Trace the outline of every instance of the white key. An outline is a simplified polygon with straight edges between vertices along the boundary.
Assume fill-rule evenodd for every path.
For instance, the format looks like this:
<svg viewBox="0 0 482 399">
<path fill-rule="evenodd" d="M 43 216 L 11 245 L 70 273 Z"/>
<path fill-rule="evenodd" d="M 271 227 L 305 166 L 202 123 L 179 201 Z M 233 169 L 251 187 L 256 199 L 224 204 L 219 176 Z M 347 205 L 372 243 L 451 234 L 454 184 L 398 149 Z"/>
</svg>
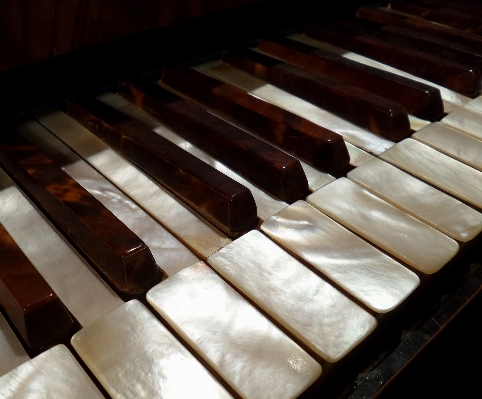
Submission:
<svg viewBox="0 0 482 399">
<path fill-rule="evenodd" d="M 298 201 L 262 224 L 261 229 L 291 252 L 300 257 L 376 312 L 385 313 L 395 308 L 410 295 L 419 284 L 419 279 L 417 275 L 326 216 L 303 201 Z M 350 326 L 343 326 L 347 334 L 350 330 Z M 233 244 L 227 247 L 213 256 L 229 249 Z M 264 245 L 260 245 L 264 251 L 268 251 Z M 285 263 L 280 261 L 277 266 Z"/>
<path fill-rule="evenodd" d="M 123 99 L 111 93 L 98 96 L 99 100 L 125 114 L 133 118 L 141 121 L 149 125 L 158 134 L 182 148 L 193 155 L 249 189 L 254 197 L 256 203 L 258 216 L 260 219 L 264 220 L 287 206 L 287 204 L 273 197 L 255 186 L 236 173 L 231 170 L 211 156 L 190 143 L 149 116 Z"/>
<path fill-rule="evenodd" d="M 440 151 L 478 170 L 482 171 L 482 142 L 459 131 L 437 122 L 432 124 L 412 135 L 412 138 Z"/>
<path fill-rule="evenodd" d="M 288 36 L 288 37 L 293 40 L 299 41 L 308 45 L 327 51 L 340 55 L 348 59 L 389 72 L 426 84 L 439 89 L 444 103 L 444 110 L 448 113 L 459 107 L 463 106 L 471 101 L 471 99 L 444 87 L 392 67 L 363 56 L 335 46 L 328 43 L 316 40 L 299 33 Z"/>
<path fill-rule="evenodd" d="M 21 398 L 38 399 L 44 398 L 93 399 L 104 399 L 104 397 L 67 348 L 62 345 L 57 345 L 23 364 L 0 378 L 0 397 L 3 399 L 17 399 Z"/>
<path fill-rule="evenodd" d="M 346 178 L 340 178 L 307 197 L 307 202 L 342 224 L 404 262 L 421 272 L 427 274 L 435 273 L 451 260 L 459 248 L 457 242 L 372 194 Z"/>
<path fill-rule="evenodd" d="M 231 386 L 243 398 L 277 399 L 297 397 L 311 385 L 321 375 L 321 367 L 304 351 L 262 315 L 210 269 L 201 262 L 180 272 L 151 289 L 147 295 L 148 301 L 176 332 L 182 336 Z"/>
<path fill-rule="evenodd" d="M 177 399 L 182 398 L 203 399 L 227 398 L 231 397 L 225 390 L 212 376 L 140 302 L 133 300 L 124 304 L 73 336 L 71 342 L 73 347 L 88 367 L 113 399 Z"/>
<path fill-rule="evenodd" d="M 482 96 L 480 96 L 468 102 L 464 107 L 466 109 L 479 114 L 482 114 Z"/>
<path fill-rule="evenodd" d="M 475 206 L 482 210 L 482 173 L 442 153 L 412 139 L 406 139 L 379 156 L 384 160 L 433 185 Z"/>
<path fill-rule="evenodd" d="M 205 258 L 232 241 L 209 223 L 196 214 L 148 177 L 93 134 L 67 115 L 59 111 L 55 111 L 37 115 L 38 121 L 65 143 L 121 190 L 125 193 L 156 220 L 163 225 L 194 252 Z"/>
<path fill-rule="evenodd" d="M 194 263 L 198 260 L 188 249 L 157 222 L 141 209 L 135 203 L 76 154 L 68 147 L 37 122 L 32 121 L 15 127 L 16 131 L 48 156 L 108 209 L 131 230 L 143 240 L 149 248 L 157 264 L 161 268 L 170 276 Z"/>
<path fill-rule="evenodd" d="M 479 140 L 482 140 L 482 116 L 476 113 L 464 108 L 458 108 L 442 119 L 441 122 L 445 125 L 461 131 L 468 135 L 473 137 Z"/>
<path fill-rule="evenodd" d="M 377 155 L 391 147 L 394 143 L 363 129 L 304 100 L 226 64 L 207 64 L 197 69 L 215 78 L 239 87 L 254 96 L 262 99 L 298 115 L 316 124 L 340 134 L 344 140 L 370 153 Z"/>
<path fill-rule="evenodd" d="M 346 146 L 349 153 L 350 159 L 350 165 L 357 167 L 363 164 L 373 158 L 373 156 L 353 145 L 347 142 L 346 141 Z"/>
<path fill-rule="evenodd" d="M 320 357 L 329 362 L 338 362 L 371 333 L 377 324 L 374 317 L 353 302 L 290 255 L 260 232 L 253 230 L 210 257 L 208 261 L 216 271 L 228 280 L 273 318 Z M 263 223 L 268 225 L 276 216 Z M 285 214 L 292 206 L 280 212 Z"/>
<path fill-rule="evenodd" d="M 30 359 L 22 346 L 1 313 L 0 316 L 0 376 L 4 375 Z M 1 395 L 1 388 L 0 393 Z"/>
<path fill-rule="evenodd" d="M 28 200 L 1 168 L 0 170 L 0 221 L 19 247 L 69 310 L 81 324 L 85 326 L 124 302 L 114 293 L 89 265 L 71 246 L 66 240 Z"/>
<path fill-rule="evenodd" d="M 456 240 L 464 242 L 472 240 L 482 231 L 482 214 L 452 197 L 442 192 L 420 180 L 379 159 L 374 159 L 348 173 L 347 177 L 384 200 Z"/>
</svg>

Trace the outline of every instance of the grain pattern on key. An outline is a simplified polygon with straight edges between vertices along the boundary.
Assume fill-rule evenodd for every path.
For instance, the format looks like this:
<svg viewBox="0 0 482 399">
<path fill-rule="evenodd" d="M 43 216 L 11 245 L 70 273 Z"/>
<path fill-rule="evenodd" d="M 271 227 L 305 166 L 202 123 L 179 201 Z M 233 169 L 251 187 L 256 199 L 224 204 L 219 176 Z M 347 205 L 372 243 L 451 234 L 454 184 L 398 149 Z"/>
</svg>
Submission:
<svg viewBox="0 0 482 399">
<path fill-rule="evenodd" d="M 0 163 L 32 198 L 85 253 L 117 289 L 125 293 L 133 292 L 151 283 L 158 273 L 158 269 L 147 246 L 106 208 L 58 166 L 26 140 L 12 132 L 5 132 L 0 143 Z"/>
<path fill-rule="evenodd" d="M 196 359 L 156 318 L 143 304 L 136 300 L 131 300 L 108 313 L 74 335 L 71 341 L 73 347 L 104 388 L 113 399 L 227 399 L 232 397 Z"/>
<path fill-rule="evenodd" d="M 4 375 L 30 359 L 25 350 L 1 313 L 0 315 L 0 355 L 2 360 L 0 363 L 0 376 Z"/>
<path fill-rule="evenodd" d="M 30 347 L 38 348 L 53 342 L 69 331 L 73 324 L 67 310 L 55 293 L 20 249 L 0 222 L 0 304 L 12 321 L 24 340 Z"/>
<path fill-rule="evenodd" d="M 24 398 L 41 398 L 98 399 L 103 399 L 104 397 L 92 381 L 67 348 L 62 345 L 57 345 L 34 358 L 21 365 L 7 374 L 0 377 L 0 396 L 3 399 Z"/>
<path fill-rule="evenodd" d="M 144 124 L 131 118 L 93 98 L 84 97 L 68 103 L 67 112 L 82 124 L 102 139 L 161 184 L 170 190 L 225 233 L 232 236 L 236 233 L 250 228 L 257 220 L 256 205 L 250 191 L 246 188 L 193 156 L 157 134 Z"/>
<path fill-rule="evenodd" d="M 410 128 L 407 112 L 404 107 L 399 104 L 376 95 L 340 83 L 332 79 L 324 78 L 303 69 L 247 49 L 239 49 L 224 53 L 223 61 L 254 76 L 264 80 L 335 114 L 351 122 L 392 140 L 399 140 L 408 135 Z"/>
<path fill-rule="evenodd" d="M 233 85 L 220 81 L 188 67 L 178 67 L 176 68 L 166 68 L 163 73 L 162 82 L 192 99 L 197 101 L 231 119 L 261 137 L 277 145 L 292 154 L 301 158 L 319 169 L 329 173 L 335 173 L 341 170 L 350 160 L 342 137 L 336 133 L 321 127 L 297 115 L 268 102 L 260 99 Z"/>
<path fill-rule="evenodd" d="M 426 54 L 420 51 L 403 48 L 369 35 L 354 33 L 336 26 L 325 27 L 311 24 L 306 31 L 307 35 L 318 40 L 326 41 L 335 45 L 362 55 L 441 85 L 456 92 L 473 98 L 481 93 L 481 73 L 479 69 L 471 66 L 454 62 L 435 55 Z"/>
<path fill-rule="evenodd" d="M 442 9 L 432 9 L 422 5 L 408 3 L 396 0 L 392 0 L 390 3 L 392 9 L 417 16 L 421 18 L 467 32 L 468 33 L 480 34 L 482 30 L 481 28 L 482 24 L 480 20 L 469 15 L 464 15 L 464 14 L 454 10 Z"/>
<path fill-rule="evenodd" d="M 204 108 L 188 100 L 183 99 L 152 82 L 139 80 L 119 84 L 119 94 L 124 98 L 143 110 L 165 126 L 224 164 L 234 171 L 282 201 L 292 202 L 302 197 L 308 190 L 308 184 L 301 165 L 298 160 L 260 139 L 214 115 Z"/>
<path fill-rule="evenodd" d="M 228 280 L 278 322 L 320 357 L 329 362 L 339 362 L 368 336 L 377 325 L 375 318 L 326 281 L 322 279 L 259 231 L 251 231 L 212 256 L 207 260 L 217 272 Z M 283 210 L 297 205 L 300 201 Z M 292 230 L 291 236 L 297 236 Z M 371 285 L 372 291 L 375 285 Z"/>
<path fill-rule="evenodd" d="M 349 60 L 339 55 L 320 50 L 316 48 L 281 36 L 260 40 L 258 48 L 264 52 L 298 66 L 349 85 L 365 90 L 397 102 L 404 106 L 410 114 L 424 119 L 433 120 L 443 116 L 443 104 L 439 90 L 431 86 Z"/>
<path fill-rule="evenodd" d="M 482 52 L 478 51 L 471 47 L 460 44 L 454 43 L 450 41 L 437 38 L 424 34 L 392 26 L 385 26 L 376 33 L 382 39 L 395 43 L 401 44 L 417 50 L 437 55 L 451 60 L 457 62 L 475 66 L 480 69 L 482 66 Z"/>
<path fill-rule="evenodd" d="M 152 306 L 171 327 L 217 372 L 222 376 L 241 397 L 265 399 L 296 398 L 315 382 L 321 373 L 321 367 L 315 360 L 281 331 L 207 266 L 201 262 L 185 269 L 151 289 L 147 295 L 147 299 Z"/>
<path fill-rule="evenodd" d="M 345 178 L 341 178 L 320 189 L 307 198 L 307 202 L 340 223 L 373 243 L 390 254 L 406 263 L 422 273 L 429 274 L 435 273 L 448 263 L 455 255 L 459 249 L 457 242 L 416 219 Z"/>
<path fill-rule="evenodd" d="M 417 17 L 398 14 L 384 9 L 369 7 L 362 7 L 357 10 L 356 16 L 387 25 L 397 26 L 403 28 L 460 44 L 473 47 L 479 51 L 482 50 L 482 37 L 471 34 L 449 27 L 431 22 Z"/>
<path fill-rule="evenodd" d="M 482 230 L 482 214 L 452 197 L 438 190 L 430 185 L 379 159 L 375 158 L 346 174 L 348 178 L 400 209 L 458 241 L 466 242 L 475 238 Z"/>
<path fill-rule="evenodd" d="M 261 229 L 281 245 L 304 260 L 377 313 L 384 313 L 393 310 L 405 300 L 419 284 L 419 279 L 416 274 L 410 271 L 390 257 L 383 253 L 324 214 L 315 209 L 303 201 L 298 201 L 280 212 L 262 224 Z M 347 325 L 345 335 L 350 330 Z"/>
</svg>

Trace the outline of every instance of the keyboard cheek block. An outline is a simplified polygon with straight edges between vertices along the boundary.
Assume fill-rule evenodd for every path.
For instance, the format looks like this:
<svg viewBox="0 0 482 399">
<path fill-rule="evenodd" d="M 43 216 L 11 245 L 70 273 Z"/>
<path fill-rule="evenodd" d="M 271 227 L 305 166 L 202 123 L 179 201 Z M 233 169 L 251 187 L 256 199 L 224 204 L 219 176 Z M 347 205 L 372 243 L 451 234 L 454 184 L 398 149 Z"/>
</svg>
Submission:
<svg viewBox="0 0 482 399">
<path fill-rule="evenodd" d="M 106 208 L 58 166 L 24 139 L 12 133 L 6 133 L 0 144 L 0 163 L 14 178 L 21 187 L 34 201 L 38 206 L 49 214 L 66 235 L 70 237 L 102 272 L 116 288 L 125 293 L 131 293 L 147 285 L 156 277 L 158 269 L 148 247 Z"/>
</svg>

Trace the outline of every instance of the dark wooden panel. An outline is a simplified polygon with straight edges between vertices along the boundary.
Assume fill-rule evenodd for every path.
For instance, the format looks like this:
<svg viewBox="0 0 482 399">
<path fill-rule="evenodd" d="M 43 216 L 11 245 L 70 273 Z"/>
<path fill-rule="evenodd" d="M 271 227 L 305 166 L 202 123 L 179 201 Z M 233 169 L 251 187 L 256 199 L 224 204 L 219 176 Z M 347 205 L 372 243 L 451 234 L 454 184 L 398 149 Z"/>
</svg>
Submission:
<svg viewBox="0 0 482 399">
<path fill-rule="evenodd" d="M 96 0 L 72 0 L 65 2 L 50 0 L 28 0 L 24 1 L 0 1 L 0 71 L 43 60 L 62 54 L 133 34 L 173 24 L 185 20 L 259 1 L 260 0 L 233 0 L 226 2 L 219 0 Z"/>
</svg>

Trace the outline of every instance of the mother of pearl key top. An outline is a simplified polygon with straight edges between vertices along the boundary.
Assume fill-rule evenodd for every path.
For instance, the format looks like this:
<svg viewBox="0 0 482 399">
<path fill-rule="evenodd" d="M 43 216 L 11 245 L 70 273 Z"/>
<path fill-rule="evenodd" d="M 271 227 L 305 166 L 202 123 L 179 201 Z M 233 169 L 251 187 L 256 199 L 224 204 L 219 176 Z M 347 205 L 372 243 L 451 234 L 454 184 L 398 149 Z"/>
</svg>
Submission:
<svg viewBox="0 0 482 399">
<path fill-rule="evenodd" d="M 419 284 L 418 276 L 397 262 L 303 201 L 298 201 L 263 223 L 261 229 L 281 245 L 310 264 L 374 311 L 380 313 L 385 313 L 395 308 L 410 295 Z M 285 264 L 289 255 L 285 254 L 281 257 L 282 250 L 269 240 L 261 235 L 257 240 L 259 246 L 263 246 L 263 252 L 268 252 L 273 264 Z M 247 251 L 244 256 L 260 269 L 267 263 L 259 251 Z M 233 247 L 237 241 L 211 257 L 214 258 Z M 344 327 L 346 333 L 350 327 Z"/>
<path fill-rule="evenodd" d="M 429 274 L 435 273 L 451 260 L 459 249 L 457 242 L 372 194 L 346 178 L 341 178 L 318 190 L 307 198 L 307 202 L 348 228 L 370 241 L 390 254 L 406 263 L 422 273 Z"/>
<path fill-rule="evenodd" d="M 379 159 L 373 159 L 348 173 L 347 177 L 361 186 L 372 192 L 381 198 L 454 239 L 461 242 L 466 242 L 475 238 L 482 230 L 482 214 L 452 197 L 438 190 L 430 185 Z M 421 134 L 425 129 L 420 130 Z"/>
<path fill-rule="evenodd" d="M 103 399 L 104 397 L 66 347 L 62 345 L 57 345 L 34 358 L 19 366 L 10 372 L 0 377 L 0 398 L 4 399 L 35 398 Z"/>
<path fill-rule="evenodd" d="M 85 363 L 113 399 L 177 399 L 181 398 L 204 399 L 229 398 L 231 397 L 224 389 L 207 371 L 148 310 L 145 306 L 136 300 L 132 300 L 115 309 L 74 335 L 71 341 L 72 345 Z"/>
<path fill-rule="evenodd" d="M 147 300 L 161 316 L 210 365 L 243 398 L 277 399 L 297 397 L 319 378 L 321 371 L 320 365 L 237 293 L 208 267 L 201 262 L 184 269 L 148 291 Z"/>
<path fill-rule="evenodd" d="M 433 185 L 462 200 L 482 209 L 482 173 L 440 152 L 412 139 L 406 139 L 380 155 L 382 159 Z"/>
</svg>

